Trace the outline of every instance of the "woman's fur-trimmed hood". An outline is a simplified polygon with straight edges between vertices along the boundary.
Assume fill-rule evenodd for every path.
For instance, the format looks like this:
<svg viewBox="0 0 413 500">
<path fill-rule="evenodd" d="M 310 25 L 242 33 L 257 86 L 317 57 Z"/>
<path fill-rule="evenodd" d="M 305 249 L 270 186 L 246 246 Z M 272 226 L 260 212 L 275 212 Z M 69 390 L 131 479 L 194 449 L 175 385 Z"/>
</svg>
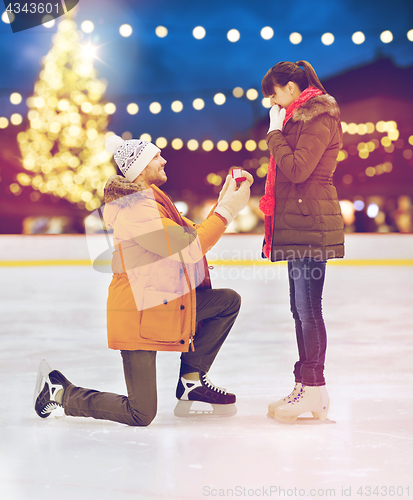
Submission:
<svg viewBox="0 0 413 500">
<path fill-rule="evenodd" d="M 300 121 L 307 122 L 318 116 L 322 114 L 327 113 L 338 120 L 340 120 L 340 110 L 338 105 L 336 101 L 332 96 L 327 94 L 316 96 L 310 99 L 305 103 L 303 104 L 293 112 L 292 119 L 294 121 Z"/>
<path fill-rule="evenodd" d="M 105 205 L 110 203 L 117 205 L 121 208 L 129 207 L 136 203 L 138 194 L 146 188 L 142 183 L 132 183 L 122 176 L 114 175 L 108 179 L 104 189 L 104 201 Z"/>
</svg>

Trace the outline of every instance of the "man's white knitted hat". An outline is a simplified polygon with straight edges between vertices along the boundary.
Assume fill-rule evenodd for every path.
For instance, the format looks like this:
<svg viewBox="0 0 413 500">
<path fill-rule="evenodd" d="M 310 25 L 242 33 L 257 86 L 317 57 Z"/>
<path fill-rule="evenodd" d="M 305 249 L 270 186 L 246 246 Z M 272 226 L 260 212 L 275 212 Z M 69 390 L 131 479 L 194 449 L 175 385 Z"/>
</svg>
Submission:
<svg viewBox="0 0 413 500">
<path fill-rule="evenodd" d="M 105 140 L 105 148 L 109 153 L 114 154 L 114 159 L 125 178 L 130 182 L 133 182 L 142 172 L 154 157 L 160 150 L 159 148 L 150 142 L 139 139 L 133 139 L 124 141 L 120 136 L 112 135 Z"/>
</svg>

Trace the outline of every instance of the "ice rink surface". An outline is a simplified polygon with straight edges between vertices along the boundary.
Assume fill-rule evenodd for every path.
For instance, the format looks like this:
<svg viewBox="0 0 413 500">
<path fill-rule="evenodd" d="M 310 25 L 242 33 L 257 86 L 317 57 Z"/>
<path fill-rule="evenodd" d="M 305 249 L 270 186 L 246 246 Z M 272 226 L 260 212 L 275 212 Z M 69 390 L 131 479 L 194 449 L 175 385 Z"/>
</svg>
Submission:
<svg viewBox="0 0 413 500">
<path fill-rule="evenodd" d="M 412 314 L 413 294 L 413 266 L 349 266 L 328 264 L 324 295 L 324 312 L 328 335 L 326 377 L 330 400 L 329 418 L 336 424 L 310 425 L 282 425 L 266 418 L 267 404 L 290 393 L 294 383 L 291 369 L 296 359 L 296 345 L 288 298 L 287 268 L 284 264 L 267 267 L 224 267 L 212 270 L 213 288 L 234 288 L 244 299 L 238 319 L 209 373 L 212 382 L 237 394 L 237 416 L 211 420 L 180 419 L 173 416 L 179 360 L 178 353 L 158 353 L 158 415 L 149 427 L 143 428 L 90 419 L 72 417 L 39 419 L 31 405 L 38 364 L 43 357 L 77 386 L 126 394 L 120 353 L 107 349 L 105 307 L 110 275 L 98 273 L 86 267 L 0 267 L 1 287 L 0 360 L 0 496 L 1 500 L 74 499 L 102 500 L 157 499 L 197 500 L 207 498 L 413 498 L 413 356 Z"/>
</svg>

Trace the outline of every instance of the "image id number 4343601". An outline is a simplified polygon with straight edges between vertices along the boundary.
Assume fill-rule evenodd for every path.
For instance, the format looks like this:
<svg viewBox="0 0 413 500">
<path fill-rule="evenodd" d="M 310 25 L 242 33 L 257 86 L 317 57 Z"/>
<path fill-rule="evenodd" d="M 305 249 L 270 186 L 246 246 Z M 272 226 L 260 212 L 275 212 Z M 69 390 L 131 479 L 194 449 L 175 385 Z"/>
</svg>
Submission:
<svg viewBox="0 0 413 500">
<path fill-rule="evenodd" d="M 364 496 L 369 497 L 369 496 L 382 497 L 394 497 L 394 496 L 398 497 L 405 496 L 410 497 L 410 490 L 409 486 L 405 487 L 401 486 L 374 486 L 376 487 L 370 486 L 360 486 L 356 493 L 360 497 Z"/>
<path fill-rule="evenodd" d="M 54 13 L 59 14 L 60 3 L 33 3 L 35 2 L 27 3 L 21 3 L 15 2 L 9 4 L 6 9 L 6 12 L 17 14 L 23 13 L 28 14 L 50 14 Z"/>
</svg>

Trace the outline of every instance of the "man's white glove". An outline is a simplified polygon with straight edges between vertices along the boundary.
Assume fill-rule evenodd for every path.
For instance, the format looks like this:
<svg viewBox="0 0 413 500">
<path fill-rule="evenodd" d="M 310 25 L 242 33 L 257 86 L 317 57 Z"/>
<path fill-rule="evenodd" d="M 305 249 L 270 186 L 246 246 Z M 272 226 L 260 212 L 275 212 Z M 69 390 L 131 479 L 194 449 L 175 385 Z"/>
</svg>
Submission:
<svg viewBox="0 0 413 500">
<path fill-rule="evenodd" d="M 230 174 L 228 174 L 226 178 L 225 182 L 219 194 L 218 200 L 218 204 L 221 201 L 227 190 L 229 185 L 230 180 L 232 179 L 232 175 Z"/>
<path fill-rule="evenodd" d="M 271 132 L 272 131 L 279 130 L 281 131 L 283 127 L 283 122 L 285 118 L 286 112 L 285 108 L 281 108 L 277 105 L 273 105 L 270 110 L 269 112 L 270 120 L 270 125 L 267 134 Z"/>
<path fill-rule="evenodd" d="M 253 184 L 254 180 L 253 176 L 247 171 L 246 170 L 242 170 L 242 176 L 246 178 L 249 183 L 250 187 Z"/>
<path fill-rule="evenodd" d="M 248 181 L 242 182 L 240 188 L 236 190 L 236 183 L 235 179 L 231 178 L 228 183 L 226 190 L 214 211 L 226 219 L 228 224 L 236 217 L 241 210 L 246 207 L 250 196 L 250 185 Z"/>
<path fill-rule="evenodd" d="M 228 174 L 226 178 L 225 182 L 219 194 L 218 200 L 218 204 L 221 201 L 228 188 L 230 180 L 232 179 L 232 175 Z M 246 178 L 247 182 L 248 180 L 250 186 L 253 184 L 254 180 L 253 176 L 247 171 L 243 170 L 242 171 L 242 176 Z"/>
</svg>

